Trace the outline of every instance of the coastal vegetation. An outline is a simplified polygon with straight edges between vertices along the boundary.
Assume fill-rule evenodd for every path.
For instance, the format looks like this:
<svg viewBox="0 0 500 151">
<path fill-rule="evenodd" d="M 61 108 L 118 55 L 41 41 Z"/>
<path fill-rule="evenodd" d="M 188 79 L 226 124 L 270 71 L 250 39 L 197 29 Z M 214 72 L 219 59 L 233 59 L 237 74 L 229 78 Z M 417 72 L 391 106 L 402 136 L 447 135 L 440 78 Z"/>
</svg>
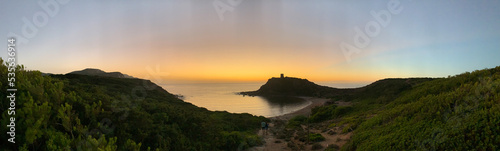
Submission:
<svg viewBox="0 0 500 151">
<path fill-rule="evenodd" d="M 100 150 L 232 150 L 245 149 L 267 143 L 257 134 L 261 121 L 271 122 L 268 118 L 254 116 L 246 113 L 239 114 L 217 111 L 212 111 L 187 103 L 148 80 L 129 77 L 117 72 L 105 73 L 92 69 L 61 75 L 49 75 L 36 71 L 25 70 L 23 66 L 16 66 L 16 79 L 15 144 L 2 141 L 0 145 L 4 150 L 67 150 L 71 149 Z M 494 150 L 500 149 L 500 67 L 490 69 L 478 70 L 444 78 L 396 78 L 380 80 L 360 88 L 343 89 L 331 88 L 315 84 L 305 79 L 287 77 L 272 78 L 257 91 L 239 93 L 244 95 L 279 96 L 309 96 L 326 98 L 331 100 L 321 106 L 312 108 L 310 114 L 297 116 L 283 120 L 273 118 L 271 134 L 277 138 L 275 142 L 282 143 L 292 150 L 324 149 L 329 150 Z M 11 122 L 9 112 L 9 102 L 3 100 L 0 104 L 1 119 L 0 124 L 8 126 Z M 8 68 L 0 58 L 0 78 L 5 80 L 0 82 L 0 87 L 5 90 L 9 88 L 6 81 Z M 0 97 L 6 98 L 10 92 L 2 91 Z M 4 132 L 9 131 L 9 127 L 1 126 L 0 131 Z M 3 140 L 10 139 L 9 135 L 0 135 Z"/>
<path fill-rule="evenodd" d="M 306 136 L 330 136 L 338 140 L 327 140 L 329 145 L 326 149 L 357 150 L 445 150 L 450 149 L 455 150 L 499 150 L 500 144 L 500 67 L 490 69 L 478 70 L 444 78 L 425 78 L 387 79 L 381 80 L 364 87 L 352 89 L 347 89 L 348 93 L 338 94 L 335 91 L 323 94 L 329 94 L 331 101 L 324 105 L 312 109 L 310 116 L 300 115 L 289 120 L 276 134 L 289 143 L 290 149 L 295 150 L 307 149 L 308 144 L 311 148 L 321 148 L 316 144 L 301 142 Z M 321 133 L 304 133 L 306 129 Z M 341 136 L 351 136 L 344 142 Z M 338 102 L 348 102 L 350 105 L 342 105 Z"/>
<path fill-rule="evenodd" d="M 345 119 L 356 117 L 365 117 L 354 129 L 352 139 L 341 149 L 346 150 L 443 150 L 448 149 L 471 150 L 498 150 L 500 147 L 500 67 L 481 70 L 469 72 L 446 78 L 441 78 L 414 85 L 411 90 L 401 92 L 396 98 L 378 108 L 352 114 L 341 118 Z M 376 101 L 375 98 L 371 101 Z"/>
<path fill-rule="evenodd" d="M 195 106 L 180 99 L 148 80 L 132 78 L 120 78 L 109 76 L 72 74 L 43 76 L 40 71 L 26 71 L 23 66 L 16 66 L 16 86 L 17 90 L 15 122 L 15 144 L 1 141 L 0 148 L 7 150 L 67 150 L 72 149 L 83 150 L 230 150 L 243 149 L 262 144 L 261 138 L 256 134 L 259 123 L 268 119 L 247 114 L 233 114 L 226 112 L 215 112 Z M 9 122 L 8 113 L 9 102 L 3 100 L 0 104 L 0 110 L 2 114 L 0 131 L 7 132 Z M 0 79 L 3 79 L 0 86 L 3 90 L 7 90 L 7 67 L 0 58 Z M 0 96 L 6 98 L 9 92 L 1 91 Z M 0 134 L 1 140 L 7 140 L 9 136 Z M 116 73 L 112 75 L 120 75 Z"/>
</svg>

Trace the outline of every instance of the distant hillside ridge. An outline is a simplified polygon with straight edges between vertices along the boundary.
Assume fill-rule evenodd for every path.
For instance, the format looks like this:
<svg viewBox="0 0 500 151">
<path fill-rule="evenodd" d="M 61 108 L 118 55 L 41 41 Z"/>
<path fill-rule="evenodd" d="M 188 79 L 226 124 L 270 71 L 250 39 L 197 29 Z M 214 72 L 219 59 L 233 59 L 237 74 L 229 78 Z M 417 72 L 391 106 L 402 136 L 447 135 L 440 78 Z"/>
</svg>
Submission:
<svg viewBox="0 0 500 151">
<path fill-rule="evenodd" d="M 322 97 L 332 95 L 333 93 L 337 93 L 342 91 L 345 92 L 349 92 L 353 89 L 340 89 L 323 86 L 313 83 L 306 79 L 297 78 L 293 77 L 284 77 L 278 78 L 274 77 L 271 78 L 263 85 L 256 91 L 241 92 L 239 93 L 243 95 L 258 96 L 270 96 L 275 95 L 298 96 L 309 96 Z"/>
<path fill-rule="evenodd" d="M 106 72 L 99 69 L 90 68 L 86 68 L 86 69 L 78 71 L 74 71 L 67 74 L 74 74 L 85 75 L 98 76 L 107 77 L 124 78 L 135 78 L 126 74 L 124 74 L 120 72 Z"/>
<path fill-rule="evenodd" d="M 371 97 L 374 95 L 378 95 L 388 93 L 392 95 L 412 88 L 415 85 L 422 82 L 433 80 L 432 78 L 392 78 L 379 80 L 366 86 L 357 88 L 335 88 L 324 86 L 319 85 L 306 79 L 297 78 L 293 77 L 280 77 L 282 78 L 273 77 L 268 80 L 265 84 L 261 86 L 258 90 L 254 91 L 240 92 L 239 94 L 245 95 L 256 96 L 271 96 L 275 95 L 294 96 L 305 96 L 318 97 L 344 99 L 348 99 L 354 96 L 358 96 L 363 93 L 362 96 Z"/>
</svg>

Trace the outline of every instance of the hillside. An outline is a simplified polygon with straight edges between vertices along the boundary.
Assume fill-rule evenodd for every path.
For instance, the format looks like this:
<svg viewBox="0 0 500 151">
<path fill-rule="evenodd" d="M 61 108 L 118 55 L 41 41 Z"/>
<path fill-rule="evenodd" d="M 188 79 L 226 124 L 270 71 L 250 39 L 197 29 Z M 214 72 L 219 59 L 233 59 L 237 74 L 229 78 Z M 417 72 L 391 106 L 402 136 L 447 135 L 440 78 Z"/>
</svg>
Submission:
<svg viewBox="0 0 500 151">
<path fill-rule="evenodd" d="M 16 133 L 15 144 L 0 140 L 0 145 L 2 150 L 110 150 L 232 150 L 243 149 L 263 143 L 256 134 L 259 123 L 268 119 L 247 114 L 232 114 L 225 112 L 212 112 L 185 102 L 148 80 L 74 74 L 42 76 L 40 71 L 26 71 L 18 65 L 16 75 L 16 86 L 17 90 L 16 99 Z M 8 110 L 9 102 L 3 100 L 0 104 L 1 117 L 0 125 L 9 125 Z M 0 83 L 1 89 L 6 90 L 7 68 L 0 58 L 0 78 L 5 80 Z M 1 126 L 0 131 L 5 132 L 9 131 L 7 126 Z M 1 91 L 0 97 L 6 98 L 7 91 Z M 8 140 L 9 135 L 0 135 L 2 140 Z"/>
<path fill-rule="evenodd" d="M 256 91 L 240 92 L 240 94 L 254 96 L 271 96 L 275 95 L 298 96 L 305 96 L 324 97 L 333 96 L 343 94 L 348 94 L 353 92 L 353 89 L 340 89 L 323 86 L 318 85 L 305 79 L 296 78 L 290 77 L 284 77 L 282 78 L 272 78 L 270 79 Z"/>
<path fill-rule="evenodd" d="M 353 98 L 368 98 L 380 96 L 382 95 L 387 96 L 392 96 L 406 90 L 410 89 L 417 84 L 423 82 L 433 80 L 432 78 L 406 78 L 408 79 L 398 78 L 386 79 L 380 80 L 363 87 L 357 88 L 346 88 L 342 89 L 323 86 L 313 83 L 306 79 L 295 78 L 291 77 L 285 77 L 281 78 L 272 78 L 270 79 L 256 91 L 241 92 L 239 93 L 243 95 L 258 96 L 271 96 L 275 95 L 296 96 L 308 96 L 313 97 L 334 98 L 337 100 L 353 100 Z"/>
<path fill-rule="evenodd" d="M 124 78 L 135 78 L 129 75 L 118 72 L 106 72 L 99 69 L 87 68 L 86 69 L 78 71 L 74 71 L 67 74 L 76 74 L 83 75 L 98 76 L 107 77 Z"/>
<path fill-rule="evenodd" d="M 470 150 L 498 150 L 500 147 L 500 67 L 495 68 L 475 71 L 471 73 L 467 72 L 456 76 L 429 81 L 415 86 L 411 91 L 404 92 L 399 96 L 380 108 L 357 113 L 342 118 L 346 119 L 351 118 L 357 118 L 361 120 L 352 125 L 354 130 L 352 138 L 347 145 L 343 147 L 343 150 L 370 150 L 375 148 L 378 150 L 443 150 L 447 149 Z M 376 115 L 371 118 L 370 115 Z"/>
<path fill-rule="evenodd" d="M 375 82 L 367 86 L 355 89 L 354 93 L 330 97 L 333 103 L 312 109 L 311 116 L 298 116 L 288 121 L 272 121 L 276 123 L 285 123 L 281 126 L 277 126 L 276 136 L 284 140 L 292 150 L 308 150 L 314 148 L 323 148 L 329 145 L 325 150 L 459 150 L 498 150 L 500 146 L 500 66 L 492 69 L 479 70 L 445 78 L 434 78 L 386 79 Z M 317 140 L 308 144 L 306 140 Z M 349 102 L 341 105 L 335 102 Z M 307 137 L 307 131 L 314 132 Z"/>
</svg>

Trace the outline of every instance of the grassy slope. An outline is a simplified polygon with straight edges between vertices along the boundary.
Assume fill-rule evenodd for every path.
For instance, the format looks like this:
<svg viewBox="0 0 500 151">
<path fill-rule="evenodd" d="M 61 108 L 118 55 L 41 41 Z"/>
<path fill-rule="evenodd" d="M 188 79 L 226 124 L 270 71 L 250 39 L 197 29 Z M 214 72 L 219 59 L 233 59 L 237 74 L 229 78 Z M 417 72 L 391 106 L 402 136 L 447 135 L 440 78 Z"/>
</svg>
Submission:
<svg viewBox="0 0 500 151">
<path fill-rule="evenodd" d="M 352 106 L 344 107 L 338 107 L 333 104 L 315 108 L 312 110 L 311 121 L 314 122 L 319 122 L 336 118 L 350 114 L 356 114 L 350 119 L 360 122 L 361 114 L 363 114 L 363 116 L 367 116 L 371 114 L 377 109 L 381 109 L 385 105 L 403 94 L 403 92 L 411 91 L 414 87 L 423 82 L 430 81 L 434 79 L 428 78 L 415 78 L 403 79 L 401 78 L 397 79 L 393 79 L 385 79 L 377 81 L 369 85 L 360 88 L 348 89 L 351 93 L 339 93 L 330 97 L 334 101 L 338 101 L 351 102 Z M 350 124 L 354 126 L 357 126 L 357 124 Z"/>
<path fill-rule="evenodd" d="M 461 149 L 498 150 L 500 142 L 500 67 L 467 73 L 451 77 L 429 81 L 415 86 L 412 90 L 403 92 L 391 102 L 376 110 L 366 110 L 366 112 L 377 115 L 362 122 L 354 131 L 354 135 L 349 143 L 342 148 L 345 150 L 382 150 L 421 149 L 440 150 L 453 148 Z M 364 116 L 362 112 L 361 113 L 350 115 L 351 117 Z"/>
<path fill-rule="evenodd" d="M 344 101 L 351 102 L 353 106 L 339 107 L 334 104 L 313 108 L 310 122 L 320 122 L 324 125 L 325 120 L 330 127 L 339 127 L 343 129 L 343 133 L 353 132 L 353 136 L 347 144 L 343 146 L 342 150 L 442 150 L 447 149 L 470 150 L 499 150 L 500 141 L 500 67 L 464 73 L 453 77 L 433 79 L 425 78 L 397 79 L 384 79 L 364 87 L 356 89 L 353 93 L 335 96 L 331 97 L 333 101 Z"/>
<path fill-rule="evenodd" d="M 357 94 L 333 97 L 333 100 L 351 101 L 354 105 L 350 107 L 338 107 L 334 105 L 329 105 L 314 109 L 310 120 L 315 122 L 331 119 L 336 119 L 332 126 L 344 126 L 344 132 L 353 131 L 352 139 L 344 146 L 342 150 L 401 150 L 414 149 L 421 150 L 470 149 L 495 150 L 499 148 L 500 140 L 500 90 L 500 67 L 492 69 L 482 70 L 446 78 L 434 79 L 400 79 L 382 80 L 366 87 Z"/>
</svg>

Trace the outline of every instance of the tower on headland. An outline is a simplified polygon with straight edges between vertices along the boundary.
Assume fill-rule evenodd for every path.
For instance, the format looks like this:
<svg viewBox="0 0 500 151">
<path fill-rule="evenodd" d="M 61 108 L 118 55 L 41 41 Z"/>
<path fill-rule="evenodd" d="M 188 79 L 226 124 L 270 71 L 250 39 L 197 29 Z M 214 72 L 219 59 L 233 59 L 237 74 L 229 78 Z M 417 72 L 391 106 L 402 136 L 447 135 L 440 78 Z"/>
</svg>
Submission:
<svg viewBox="0 0 500 151">
<path fill-rule="evenodd" d="M 282 73 L 281 72 L 280 78 L 284 78 L 284 74 Z"/>
</svg>

